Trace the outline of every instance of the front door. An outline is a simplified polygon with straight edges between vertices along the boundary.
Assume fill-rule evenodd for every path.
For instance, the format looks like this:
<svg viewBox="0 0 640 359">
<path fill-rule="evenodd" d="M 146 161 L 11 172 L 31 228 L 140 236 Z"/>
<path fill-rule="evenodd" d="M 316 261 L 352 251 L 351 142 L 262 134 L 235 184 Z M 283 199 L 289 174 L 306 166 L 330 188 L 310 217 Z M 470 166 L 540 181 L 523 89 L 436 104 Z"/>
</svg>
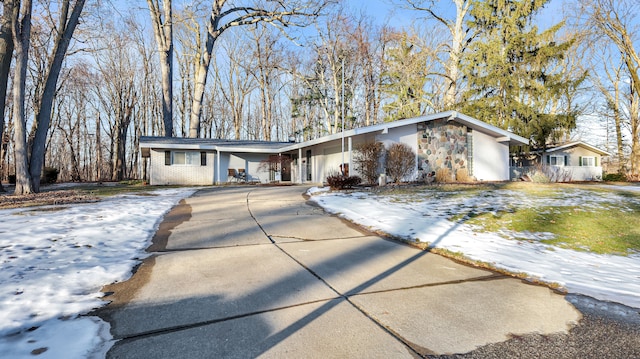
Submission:
<svg viewBox="0 0 640 359">
<path fill-rule="evenodd" d="M 311 167 L 312 152 L 311 150 L 307 150 L 306 153 L 306 181 L 312 181 L 312 171 L 311 173 L 312 165 Z"/>
<path fill-rule="evenodd" d="M 291 156 L 289 155 L 282 155 L 281 158 L 281 181 L 286 182 L 290 182 L 291 180 Z"/>
</svg>

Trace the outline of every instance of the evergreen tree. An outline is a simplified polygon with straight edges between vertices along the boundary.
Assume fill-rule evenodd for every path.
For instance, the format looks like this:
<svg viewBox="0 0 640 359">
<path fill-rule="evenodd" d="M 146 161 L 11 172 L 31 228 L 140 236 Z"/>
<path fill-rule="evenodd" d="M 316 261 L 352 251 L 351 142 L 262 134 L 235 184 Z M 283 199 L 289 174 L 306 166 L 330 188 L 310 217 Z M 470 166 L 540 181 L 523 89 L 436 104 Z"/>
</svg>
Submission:
<svg viewBox="0 0 640 359">
<path fill-rule="evenodd" d="M 530 140 L 534 146 L 544 148 L 548 140 L 574 128 L 576 124 L 576 111 L 571 108 L 558 109 L 559 98 L 570 96 L 585 76 L 570 78 L 561 70 L 564 55 L 575 41 L 555 42 L 556 34 L 564 23 L 560 23 L 541 32 L 531 23 L 534 16 L 549 0 L 476 0 L 471 11 L 472 26 L 476 27 L 480 37 L 474 44 L 466 66 L 469 88 L 462 106 L 462 111 L 501 128 L 510 130 Z"/>
<path fill-rule="evenodd" d="M 388 49 L 384 58 L 386 71 L 382 72 L 381 91 L 392 100 L 382 107 L 386 114 L 384 121 L 389 122 L 418 116 L 423 113 L 425 100 L 425 93 L 424 89 L 427 77 L 426 70 L 426 51 L 422 51 L 416 44 L 417 39 L 409 36 L 406 32 L 391 34 L 391 45 Z"/>
</svg>

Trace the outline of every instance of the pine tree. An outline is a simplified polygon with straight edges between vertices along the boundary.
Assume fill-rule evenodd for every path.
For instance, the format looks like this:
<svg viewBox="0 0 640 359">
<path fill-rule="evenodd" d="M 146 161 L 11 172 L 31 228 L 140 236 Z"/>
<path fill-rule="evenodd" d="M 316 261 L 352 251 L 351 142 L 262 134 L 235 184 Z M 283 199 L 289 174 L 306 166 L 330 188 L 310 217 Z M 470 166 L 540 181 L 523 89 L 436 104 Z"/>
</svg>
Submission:
<svg viewBox="0 0 640 359">
<path fill-rule="evenodd" d="M 476 0 L 471 11 L 472 25 L 476 27 L 480 37 L 474 44 L 466 66 L 469 88 L 462 106 L 462 111 L 501 128 L 510 130 L 530 140 L 534 146 L 544 148 L 548 140 L 576 127 L 576 113 L 572 108 L 558 109 L 557 105 L 562 97 L 571 96 L 578 84 L 584 80 L 584 75 L 569 79 L 561 69 L 564 56 L 575 41 L 555 42 L 557 31 L 565 24 L 560 23 L 541 32 L 532 23 L 533 17 L 549 0 Z"/>
<path fill-rule="evenodd" d="M 384 121 L 389 122 L 418 116 L 423 113 L 425 100 L 426 68 L 426 52 L 417 46 L 417 39 L 410 36 L 405 32 L 391 34 L 391 45 L 384 56 L 386 70 L 382 75 L 381 89 L 392 101 L 382 106 L 386 114 Z"/>
</svg>

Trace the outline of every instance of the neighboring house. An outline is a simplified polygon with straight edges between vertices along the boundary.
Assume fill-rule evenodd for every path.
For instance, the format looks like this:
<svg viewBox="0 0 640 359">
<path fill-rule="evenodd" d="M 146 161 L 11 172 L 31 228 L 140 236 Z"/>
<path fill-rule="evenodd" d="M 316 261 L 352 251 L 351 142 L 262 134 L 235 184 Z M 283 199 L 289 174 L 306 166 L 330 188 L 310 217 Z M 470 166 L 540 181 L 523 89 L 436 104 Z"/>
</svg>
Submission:
<svg viewBox="0 0 640 359">
<path fill-rule="evenodd" d="M 388 147 L 393 143 L 401 142 L 411 147 L 416 153 L 416 168 L 408 180 L 414 180 L 424 173 L 444 169 L 454 179 L 459 170 L 464 170 L 465 174 L 480 181 L 505 181 L 510 179 L 509 164 L 509 146 L 528 144 L 526 139 L 455 111 L 441 113 L 354 129 L 312 140 L 301 142 L 235 141 L 231 140 L 149 137 L 140 137 L 140 147 L 143 158 L 149 158 L 148 179 L 152 185 L 176 184 L 209 185 L 239 180 L 266 183 L 275 181 L 298 183 L 323 183 L 329 174 L 339 172 L 342 164 L 354 175 L 358 174 L 352 165 L 354 150 L 359 144 L 378 141 Z"/>
<path fill-rule="evenodd" d="M 535 169 L 541 165 L 547 173 L 553 176 L 559 181 L 597 181 L 602 180 L 603 173 L 602 166 L 602 157 L 609 156 L 609 153 L 591 145 L 581 141 L 577 141 L 560 145 L 549 147 L 543 152 L 534 153 L 534 159 L 524 163 L 523 166 L 517 166 L 512 168 L 512 178 L 519 178 L 526 174 L 530 175 Z"/>
</svg>

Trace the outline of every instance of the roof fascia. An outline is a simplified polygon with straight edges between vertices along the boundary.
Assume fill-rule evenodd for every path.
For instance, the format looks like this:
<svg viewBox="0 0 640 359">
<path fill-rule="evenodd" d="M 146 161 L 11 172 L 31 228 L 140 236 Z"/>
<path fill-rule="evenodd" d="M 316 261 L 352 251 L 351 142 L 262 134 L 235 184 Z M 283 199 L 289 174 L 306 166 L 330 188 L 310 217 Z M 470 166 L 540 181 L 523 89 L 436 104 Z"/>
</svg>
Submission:
<svg viewBox="0 0 640 359">
<path fill-rule="evenodd" d="M 385 123 L 378 124 L 344 131 L 344 137 L 346 138 L 364 134 L 372 133 L 382 131 L 386 129 L 401 127 L 407 125 L 450 117 L 455 111 L 447 111 L 439 113 Z M 281 148 L 282 152 L 292 151 L 298 149 L 308 147 L 341 139 L 343 135 L 341 131 L 340 133 L 333 134 L 316 139 L 297 143 Z"/>
<path fill-rule="evenodd" d="M 560 146 L 545 150 L 548 153 L 554 152 L 558 151 L 575 146 L 579 146 L 588 149 L 601 155 L 602 156 L 610 156 L 611 154 L 596 147 L 581 141 L 576 141 L 578 142 L 573 142 Z"/>
<path fill-rule="evenodd" d="M 515 134 L 509 131 L 504 130 L 497 127 L 463 114 L 459 113 L 455 111 L 452 111 L 451 119 L 466 125 L 472 128 L 472 129 L 487 133 L 499 138 L 504 137 L 508 138 L 510 145 L 528 145 L 529 141 L 525 138 Z"/>
</svg>

